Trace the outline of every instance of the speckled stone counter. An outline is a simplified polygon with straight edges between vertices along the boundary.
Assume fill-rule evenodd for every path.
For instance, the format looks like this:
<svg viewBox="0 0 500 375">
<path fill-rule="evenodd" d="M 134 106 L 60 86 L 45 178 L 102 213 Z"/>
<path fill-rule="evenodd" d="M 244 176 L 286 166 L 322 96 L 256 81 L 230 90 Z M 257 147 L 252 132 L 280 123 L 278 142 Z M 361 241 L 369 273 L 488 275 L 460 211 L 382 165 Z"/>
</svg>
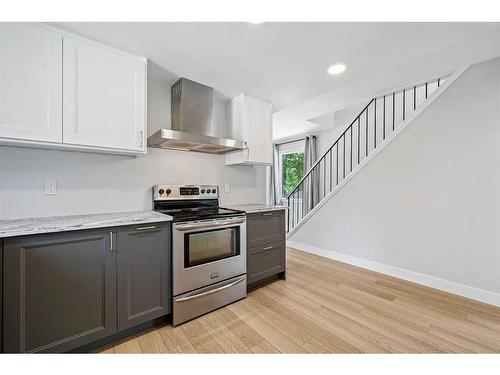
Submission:
<svg viewBox="0 0 500 375">
<path fill-rule="evenodd" d="M 246 213 L 251 213 L 268 211 L 285 210 L 288 208 L 284 206 L 278 206 L 262 204 L 245 204 L 243 205 L 231 205 L 223 206 L 224 208 L 243 211 Z"/>
<path fill-rule="evenodd" d="M 139 211 L 135 212 L 131 212 L 79 215 L 44 217 L 9 220 L 0 220 L 0 238 L 20 236 L 36 234 L 63 232 L 69 231 L 111 227 L 143 224 L 172 221 L 171 216 L 152 211 Z"/>
</svg>

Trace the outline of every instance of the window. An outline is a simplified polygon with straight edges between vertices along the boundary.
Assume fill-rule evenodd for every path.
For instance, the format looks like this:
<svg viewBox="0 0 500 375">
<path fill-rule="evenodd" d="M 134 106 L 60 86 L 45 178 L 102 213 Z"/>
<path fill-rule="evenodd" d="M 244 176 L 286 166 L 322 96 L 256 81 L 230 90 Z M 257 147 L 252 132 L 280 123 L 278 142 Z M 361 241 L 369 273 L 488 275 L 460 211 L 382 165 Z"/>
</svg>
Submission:
<svg viewBox="0 0 500 375">
<path fill-rule="evenodd" d="M 283 197 L 288 196 L 300 181 L 303 176 L 304 164 L 304 152 L 295 152 L 281 155 L 282 161 L 282 187 Z"/>
<path fill-rule="evenodd" d="M 288 195 L 292 192 L 304 175 L 304 140 L 291 142 L 282 144 L 278 146 L 278 162 L 279 164 L 277 169 L 279 185 L 278 187 L 281 199 L 286 199 Z"/>
</svg>

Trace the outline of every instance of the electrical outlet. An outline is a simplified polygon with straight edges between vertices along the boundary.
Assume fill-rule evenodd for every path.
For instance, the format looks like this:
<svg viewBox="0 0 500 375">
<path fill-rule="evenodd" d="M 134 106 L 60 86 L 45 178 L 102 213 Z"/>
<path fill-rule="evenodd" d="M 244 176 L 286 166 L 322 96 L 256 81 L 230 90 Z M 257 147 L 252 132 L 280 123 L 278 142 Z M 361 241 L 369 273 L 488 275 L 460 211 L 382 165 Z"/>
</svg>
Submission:
<svg viewBox="0 0 500 375">
<path fill-rule="evenodd" d="M 57 191 L 57 185 L 56 181 L 52 180 L 50 181 L 46 181 L 45 184 L 45 195 L 56 195 Z"/>
<path fill-rule="evenodd" d="M 225 193 L 230 193 L 230 184 L 226 183 L 224 187 L 225 191 Z"/>
</svg>

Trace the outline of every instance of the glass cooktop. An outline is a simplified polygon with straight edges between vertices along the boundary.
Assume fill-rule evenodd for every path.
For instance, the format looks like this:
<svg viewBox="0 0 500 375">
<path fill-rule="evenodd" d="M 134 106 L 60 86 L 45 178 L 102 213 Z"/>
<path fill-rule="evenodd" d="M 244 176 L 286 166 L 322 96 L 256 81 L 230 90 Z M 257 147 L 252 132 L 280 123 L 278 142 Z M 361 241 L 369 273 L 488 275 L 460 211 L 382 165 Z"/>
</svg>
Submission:
<svg viewBox="0 0 500 375">
<path fill-rule="evenodd" d="M 158 212 L 170 215 L 176 222 L 183 221 L 200 220 L 216 218 L 220 217 L 233 216 L 237 214 L 242 214 L 244 211 L 231 210 L 218 207 L 195 207 L 195 208 L 165 209 L 159 209 Z"/>
</svg>

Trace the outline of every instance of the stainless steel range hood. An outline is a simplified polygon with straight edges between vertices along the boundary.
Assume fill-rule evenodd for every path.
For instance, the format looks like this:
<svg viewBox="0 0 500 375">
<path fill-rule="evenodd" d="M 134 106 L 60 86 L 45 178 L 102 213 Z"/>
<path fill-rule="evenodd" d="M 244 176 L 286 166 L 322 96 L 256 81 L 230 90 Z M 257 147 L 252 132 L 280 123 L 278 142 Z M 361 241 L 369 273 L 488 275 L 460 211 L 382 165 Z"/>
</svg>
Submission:
<svg viewBox="0 0 500 375">
<path fill-rule="evenodd" d="M 172 129 L 160 129 L 148 138 L 148 146 L 152 147 L 209 153 L 220 154 L 232 151 L 241 150 L 246 148 L 246 142 L 216 136 L 214 131 L 213 116 L 213 88 L 181 77 L 171 88 L 171 119 Z"/>
</svg>

